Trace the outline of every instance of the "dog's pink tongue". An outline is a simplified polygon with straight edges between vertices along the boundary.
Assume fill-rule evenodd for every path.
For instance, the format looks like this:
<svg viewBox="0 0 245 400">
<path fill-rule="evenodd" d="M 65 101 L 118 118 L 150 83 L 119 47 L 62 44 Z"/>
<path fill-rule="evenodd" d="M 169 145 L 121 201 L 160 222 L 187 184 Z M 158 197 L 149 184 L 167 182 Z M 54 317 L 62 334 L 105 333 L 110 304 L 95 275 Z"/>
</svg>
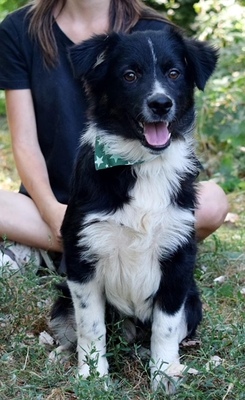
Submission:
<svg viewBox="0 0 245 400">
<path fill-rule="evenodd" d="M 155 146 L 163 146 L 168 142 L 170 135 L 169 131 L 168 131 L 166 123 L 162 122 L 157 122 L 159 123 L 145 123 L 144 130 L 144 132 L 146 140 L 150 145 Z"/>
</svg>

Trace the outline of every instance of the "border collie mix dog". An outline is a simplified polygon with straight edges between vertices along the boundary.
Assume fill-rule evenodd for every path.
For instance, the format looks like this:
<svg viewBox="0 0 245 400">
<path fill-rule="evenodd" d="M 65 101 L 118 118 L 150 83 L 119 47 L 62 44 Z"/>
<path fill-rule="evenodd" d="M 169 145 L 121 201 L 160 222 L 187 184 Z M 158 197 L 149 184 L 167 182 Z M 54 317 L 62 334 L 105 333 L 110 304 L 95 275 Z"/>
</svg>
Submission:
<svg viewBox="0 0 245 400">
<path fill-rule="evenodd" d="M 71 195 L 62 228 L 65 259 L 67 267 L 67 282 L 72 301 L 60 298 L 53 308 L 51 319 L 51 326 L 58 336 L 61 346 L 57 349 L 57 353 L 77 342 L 79 376 L 88 377 L 90 372 L 87 360 L 91 357 L 97 358 L 97 370 L 101 376 L 107 375 L 105 308 L 106 302 L 116 308 L 122 315 L 134 317 L 142 322 L 151 324 L 151 359 L 150 364 L 153 389 L 161 382 L 169 393 L 175 390 L 165 374 L 171 375 L 171 365 L 179 364 L 178 353 L 179 341 L 194 333 L 202 317 L 201 304 L 193 275 L 196 253 L 196 244 L 194 226 L 194 212 L 196 205 L 195 179 L 198 173 L 199 164 L 194 152 L 193 130 L 195 117 L 194 104 L 194 88 L 203 89 L 217 62 L 217 51 L 206 43 L 184 37 L 176 27 L 167 24 L 163 31 L 136 32 L 128 35 L 114 33 L 96 36 L 72 48 L 70 54 L 75 76 L 83 81 L 90 105 L 88 126 L 83 134 L 73 179 Z"/>
</svg>

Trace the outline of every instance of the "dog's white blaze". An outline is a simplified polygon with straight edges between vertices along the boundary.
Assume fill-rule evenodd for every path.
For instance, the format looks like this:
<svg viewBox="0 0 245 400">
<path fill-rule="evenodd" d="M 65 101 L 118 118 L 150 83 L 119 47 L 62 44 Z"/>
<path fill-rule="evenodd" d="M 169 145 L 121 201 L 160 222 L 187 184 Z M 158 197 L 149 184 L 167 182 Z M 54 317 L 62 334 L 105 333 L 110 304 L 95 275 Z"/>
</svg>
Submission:
<svg viewBox="0 0 245 400">
<path fill-rule="evenodd" d="M 155 53 L 153 44 L 150 38 L 148 38 L 148 43 L 150 48 L 153 61 L 153 72 L 155 80 L 156 80 L 156 70 L 157 60 L 156 53 Z"/>
<path fill-rule="evenodd" d="M 163 94 L 167 96 L 169 96 L 168 92 L 164 88 L 158 80 L 156 79 L 153 85 L 152 94 L 152 95 L 159 94 Z M 171 99 L 172 101 L 174 100 L 172 99 Z"/>
<path fill-rule="evenodd" d="M 153 61 L 153 74 L 154 78 L 153 82 L 152 91 L 151 95 L 159 94 L 163 94 L 167 96 L 168 96 L 166 89 L 165 89 L 157 78 L 156 66 L 158 62 L 156 54 L 154 50 L 154 46 L 151 40 L 149 39 L 148 38 L 148 43 L 150 48 Z"/>
</svg>

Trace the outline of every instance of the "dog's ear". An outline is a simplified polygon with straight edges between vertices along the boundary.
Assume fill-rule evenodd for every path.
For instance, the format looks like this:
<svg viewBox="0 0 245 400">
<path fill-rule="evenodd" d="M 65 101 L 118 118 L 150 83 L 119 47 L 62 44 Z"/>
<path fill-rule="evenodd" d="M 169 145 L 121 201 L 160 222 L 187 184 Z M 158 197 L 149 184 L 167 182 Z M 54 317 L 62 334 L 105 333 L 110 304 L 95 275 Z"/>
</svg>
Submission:
<svg viewBox="0 0 245 400">
<path fill-rule="evenodd" d="M 120 35 L 113 33 L 108 35 L 104 34 L 100 35 L 96 35 L 80 44 L 74 46 L 70 48 L 69 55 L 70 61 L 72 65 L 74 76 L 75 78 L 86 79 L 93 75 L 98 68 L 101 79 L 106 71 L 106 60 L 108 51 L 112 49 L 117 43 L 120 39 Z"/>
<path fill-rule="evenodd" d="M 187 52 L 186 60 L 187 64 L 190 69 L 190 73 L 194 78 L 195 83 L 198 89 L 204 90 L 207 81 L 214 71 L 218 60 L 218 50 L 205 42 L 193 39 L 187 39 L 185 40 Z"/>
</svg>

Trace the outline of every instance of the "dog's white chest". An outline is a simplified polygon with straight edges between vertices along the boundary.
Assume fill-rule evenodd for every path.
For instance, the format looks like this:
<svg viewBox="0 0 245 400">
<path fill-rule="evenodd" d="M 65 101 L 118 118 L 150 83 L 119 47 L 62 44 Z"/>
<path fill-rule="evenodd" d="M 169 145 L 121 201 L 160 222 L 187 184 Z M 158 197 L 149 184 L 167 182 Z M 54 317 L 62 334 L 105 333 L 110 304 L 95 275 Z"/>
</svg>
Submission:
<svg viewBox="0 0 245 400">
<path fill-rule="evenodd" d="M 142 320 L 151 317 L 153 296 L 159 288 L 161 273 L 159 259 L 172 252 L 186 238 L 193 222 L 193 217 L 190 212 L 177 208 L 171 204 L 171 189 L 165 175 L 161 173 L 154 175 L 154 174 L 139 176 L 131 193 L 131 202 L 111 215 L 92 214 L 86 218 L 86 227 L 82 229 L 80 243 L 88 248 L 87 257 L 91 260 L 92 253 L 96 261 L 96 277 L 98 284 L 103 285 L 108 301 L 126 315 L 135 315 Z"/>
</svg>

